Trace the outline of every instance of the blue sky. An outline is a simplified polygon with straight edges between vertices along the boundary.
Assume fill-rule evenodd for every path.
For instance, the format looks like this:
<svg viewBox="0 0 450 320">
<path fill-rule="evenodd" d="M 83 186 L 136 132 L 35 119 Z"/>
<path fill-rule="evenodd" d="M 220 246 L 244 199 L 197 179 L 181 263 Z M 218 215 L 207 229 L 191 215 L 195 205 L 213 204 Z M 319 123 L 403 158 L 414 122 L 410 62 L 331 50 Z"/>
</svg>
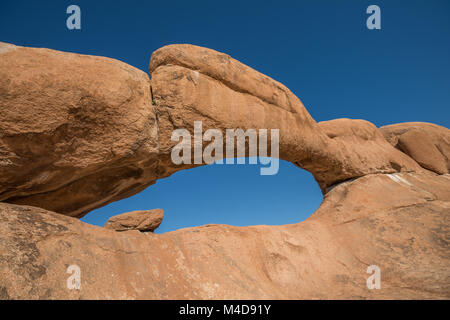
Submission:
<svg viewBox="0 0 450 320">
<path fill-rule="evenodd" d="M 331 0 L 287 1 L 140 1 L 134 0 L 120 1 L 43 1 L 1 0 L 0 5 L 0 41 L 27 46 L 44 47 L 65 51 L 113 57 L 147 72 L 151 52 L 162 46 L 175 43 L 190 43 L 222 51 L 285 84 L 299 97 L 315 119 L 321 121 L 344 117 L 369 120 L 378 126 L 401 122 L 418 121 L 433 122 L 450 128 L 450 0 L 397 1 Z M 274 176 L 260 176 L 258 165 L 214 165 L 183 171 L 160 181 L 134 197 L 117 202 L 92 212 L 82 220 L 102 226 L 109 216 L 132 210 L 164 208 L 166 217 L 158 232 L 163 232 L 210 223 L 224 223 L 234 225 L 277 224 L 294 223 L 306 219 L 318 206 L 322 198 L 320 191 L 311 175 L 289 163 L 281 162 L 279 174 Z M 370 30 L 366 28 L 366 8 L 372 3 L 381 7 L 382 30 Z M 66 27 L 66 8 L 73 3 L 81 7 L 81 30 L 70 31 Z"/>
</svg>

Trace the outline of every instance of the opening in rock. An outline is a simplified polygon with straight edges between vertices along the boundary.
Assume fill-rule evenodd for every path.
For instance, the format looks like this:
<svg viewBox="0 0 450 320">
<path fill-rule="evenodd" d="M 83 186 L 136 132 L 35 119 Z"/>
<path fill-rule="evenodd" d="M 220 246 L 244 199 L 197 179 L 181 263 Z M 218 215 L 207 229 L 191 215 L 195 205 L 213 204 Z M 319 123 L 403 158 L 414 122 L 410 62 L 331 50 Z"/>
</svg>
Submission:
<svg viewBox="0 0 450 320">
<path fill-rule="evenodd" d="M 260 165 L 250 165 L 247 158 L 245 165 L 224 165 L 213 164 L 180 171 L 167 178 L 159 180 L 153 185 L 135 196 L 115 202 L 91 212 L 81 220 L 87 223 L 103 226 L 110 217 L 126 212 L 159 208 L 164 209 L 164 218 L 162 223 L 155 233 L 162 233 L 188 227 L 193 227 L 208 224 L 226 224 L 236 226 L 263 225 L 280 225 L 301 222 L 308 218 L 319 206 L 323 198 L 319 187 L 310 173 L 288 162 L 281 160 L 279 170 L 276 175 L 266 176 L 260 176 Z"/>
</svg>

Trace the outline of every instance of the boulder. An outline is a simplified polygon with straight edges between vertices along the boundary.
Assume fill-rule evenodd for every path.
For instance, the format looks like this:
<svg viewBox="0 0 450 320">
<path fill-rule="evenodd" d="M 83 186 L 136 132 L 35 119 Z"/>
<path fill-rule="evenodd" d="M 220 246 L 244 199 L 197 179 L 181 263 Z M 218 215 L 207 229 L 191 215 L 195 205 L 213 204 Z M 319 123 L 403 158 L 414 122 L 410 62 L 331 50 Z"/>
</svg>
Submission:
<svg viewBox="0 0 450 320">
<path fill-rule="evenodd" d="M 369 174 L 421 171 L 420 167 L 406 155 L 398 152 L 378 135 L 372 134 L 370 139 L 356 135 L 336 138 L 325 126 L 314 121 L 298 98 L 285 86 L 220 52 L 191 45 L 172 45 L 161 48 L 153 54 L 150 64 L 151 82 L 145 73 L 117 60 L 62 52 L 46 49 L 19 47 L 7 44 L 0 44 L 0 201 L 39 207 L 78 218 L 94 209 L 138 193 L 159 179 L 166 177 L 177 171 L 198 166 L 194 164 L 175 165 L 170 158 L 171 148 L 177 143 L 171 140 L 173 129 L 186 128 L 193 134 L 193 121 L 203 121 L 203 131 L 210 129 L 280 129 L 279 157 L 313 173 L 323 192 L 337 183 Z M 347 120 L 350 134 L 360 123 Z M 366 122 L 361 130 L 371 127 Z"/>
<path fill-rule="evenodd" d="M 214 50 L 185 44 L 166 46 L 155 51 L 151 58 L 149 70 L 152 80 L 152 92 L 158 114 L 158 123 L 160 131 L 160 157 L 165 159 L 169 157 L 170 150 L 177 142 L 171 141 L 171 132 L 177 128 L 187 128 L 193 136 L 193 121 L 202 121 L 204 130 L 211 128 L 221 129 L 223 133 L 227 128 L 258 129 L 279 129 L 281 158 L 311 172 L 324 192 L 330 186 L 346 180 L 374 173 L 391 173 L 403 171 L 420 171 L 420 167 L 406 155 L 398 152 L 378 134 L 372 136 L 377 141 L 371 141 L 357 136 L 340 139 L 330 138 L 321 128 L 325 125 L 316 124 L 300 100 L 290 90 L 280 83 L 243 64 L 227 55 Z M 350 125 L 348 137 L 360 123 L 349 120 L 338 125 Z M 167 170 L 178 170 L 168 163 Z M 377 150 L 370 150 L 372 145 L 377 145 Z M 369 129 L 374 132 L 378 130 L 373 126 Z M 364 124 L 362 130 L 367 130 L 368 125 Z"/>
<path fill-rule="evenodd" d="M 117 231 L 121 231 L 136 230 L 143 232 L 152 232 L 159 227 L 163 219 L 163 209 L 154 209 L 152 210 L 140 211 L 136 211 L 125 213 L 111 217 L 106 223 L 104 227 L 110 229 Z"/>
<path fill-rule="evenodd" d="M 387 140 L 394 146 L 412 158 L 424 168 L 439 174 L 445 174 L 450 173 L 450 130 L 444 127 L 429 123 L 415 122 L 403 123 L 386 126 L 379 128 Z"/>
</svg>

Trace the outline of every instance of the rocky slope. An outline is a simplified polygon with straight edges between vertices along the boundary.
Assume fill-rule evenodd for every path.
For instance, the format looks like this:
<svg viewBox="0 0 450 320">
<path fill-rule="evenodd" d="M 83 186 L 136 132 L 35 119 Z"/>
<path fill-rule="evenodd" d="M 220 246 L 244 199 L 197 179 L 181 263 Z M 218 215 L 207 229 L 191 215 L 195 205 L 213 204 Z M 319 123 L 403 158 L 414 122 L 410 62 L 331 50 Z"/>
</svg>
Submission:
<svg viewBox="0 0 450 320">
<path fill-rule="evenodd" d="M 435 125 L 410 123 L 377 128 L 367 121 L 342 119 L 316 123 L 296 96 L 283 85 L 219 52 L 189 45 L 172 45 L 157 50 L 152 56 L 150 64 L 151 81 L 145 73 L 112 59 L 0 44 L 0 202 L 0 281 L 0 299 L 117 298 L 121 299 L 250 298 L 298 299 L 363 298 L 450 298 L 449 247 L 450 180 L 449 171 L 449 130 Z M 93 209 L 137 193 L 161 178 L 195 165 L 173 165 L 169 153 L 175 143 L 169 139 L 173 129 L 184 128 L 193 131 L 193 121 L 203 120 L 203 129 L 250 128 L 280 128 L 280 157 L 312 172 L 324 192 L 324 200 L 320 207 L 307 221 L 293 225 L 240 227 L 212 225 L 180 230 L 164 234 L 142 233 L 136 230 L 119 232 L 85 224 L 77 219 Z M 381 270 L 381 289 L 368 290 L 366 268 L 376 264 Z M 81 271 L 81 290 L 67 289 L 67 267 L 77 265 Z"/>
<path fill-rule="evenodd" d="M 142 233 L 138 231 L 117 232 L 89 225 L 75 219 L 34 207 L 0 204 L 0 298 L 65 299 L 210 299 L 315 299 L 385 299 L 450 298 L 448 241 L 450 202 L 450 176 L 408 173 L 391 175 L 375 174 L 338 185 L 326 195 L 323 203 L 314 215 L 304 222 L 292 225 L 239 227 L 212 225 L 180 230 L 164 234 Z M 78 265 L 81 271 L 81 290 L 69 290 L 65 284 L 69 276 L 66 272 L 69 265 Z M 381 289 L 369 290 L 366 285 L 368 265 L 378 265 L 381 271 Z"/>
</svg>

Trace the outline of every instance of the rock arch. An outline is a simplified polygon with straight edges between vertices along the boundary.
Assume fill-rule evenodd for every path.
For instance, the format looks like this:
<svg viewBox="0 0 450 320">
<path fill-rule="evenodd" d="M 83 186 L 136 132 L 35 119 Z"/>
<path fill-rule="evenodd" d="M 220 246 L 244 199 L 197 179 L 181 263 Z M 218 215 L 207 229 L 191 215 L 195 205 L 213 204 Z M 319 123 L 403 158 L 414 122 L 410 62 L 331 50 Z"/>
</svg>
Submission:
<svg viewBox="0 0 450 320">
<path fill-rule="evenodd" d="M 450 193 L 449 164 L 449 129 L 427 124 L 405 124 L 378 128 L 366 121 L 341 119 L 316 124 L 298 99 L 283 85 L 216 51 L 188 45 L 167 46 L 155 52 L 150 63 L 151 82 L 145 73 L 113 59 L 0 44 L 0 257 L 0 299 L 103 299 L 107 298 L 128 299 L 287 299 L 310 298 L 338 299 L 449 298 L 448 254 Z M 192 120 L 204 120 L 207 128 L 280 128 L 280 157 L 312 172 L 325 194 L 321 207 L 306 222 L 282 226 L 237 227 L 214 225 L 185 229 L 159 235 L 129 231 L 121 233 L 85 224 L 76 219 L 93 209 L 139 192 L 155 181 L 187 166 L 174 166 L 170 160 L 170 131 L 178 127 L 192 128 Z M 83 276 L 80 290 L 71 291 L 66 288 L 66 267 L 75 264 L 80 267 Z M 373 264 L 381 269 L 382 290 L 369 290 L 366 285 L 367 267 Z"/>
<path fill-rule="evenodd" d="M 79 217 L 96 208 L 139 192 L 159 179 L 191 166 L 173 164 L 169 153 L 174 143 L 169 137 L 175 128 L 191 129 L 195 120 L 202 120 L 204 128 L 280 129 L 280 157 L 311 172 L 324 192 L 337 183 L 368 174 L 421 171 L 416 162 L 389 144 L 378 129 L 367 121 L 342 119 L 319 123 L 314 121 L 298 98 L 284 85 L 217 51 L 191 45 L 170 45 L 154 51 L 150 63 L 151 81 L 145 73 L 119 61 L 107 58 L 65 53 L 47 49 L 26 48 L 2 44 L 0 67 L 0 130 L 0 201 L 37 206 L 71 216 Z"/>
</svg>

